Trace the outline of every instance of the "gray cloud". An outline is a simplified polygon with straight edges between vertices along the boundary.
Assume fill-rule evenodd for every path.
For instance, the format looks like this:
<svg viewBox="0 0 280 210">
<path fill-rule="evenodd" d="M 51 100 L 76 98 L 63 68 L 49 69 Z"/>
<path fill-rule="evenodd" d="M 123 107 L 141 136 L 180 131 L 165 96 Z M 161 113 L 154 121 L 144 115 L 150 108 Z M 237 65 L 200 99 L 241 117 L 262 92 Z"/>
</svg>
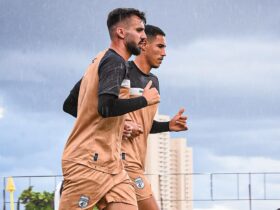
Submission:
<svg viewBox="0 0 280 210">
<path fill-rule="evenodd" d="M 81 78 L 87 66 L 91 61 L 94 54 L 86 51 L 71 51 L 67 48 L 63 50 L 61 49 L 56 50 L 50 49 L 39 50 L 22 53 L 21 51 L 8 51 L 5 57 L 0 58 L 0 64 L 2 68 L 1 73 L 0 84 L 2 95 L 5 99 L 7 106 L 12 106 L 16 109 L 28 111 L 61 111 L 63 102 L 74 84 Z"/>
<path fill-rule="evenodd" d="M 278 70 L 280 67 L 279 60 L 280 56 L 280 44 L 279 40 L 261 39 L 255 39 L 254 37 L 234 38 L 229 38 L 220 39 L 199 39 L 186 45 L 169 49 L 167 58 L 159 72 L 160 77 L 172 85 L 178 87 L 206 87 L 212 89 L 218 89 L 230 91 L 230 93 L 237 92 L 248 93 L 267 94 L 266 91 L 275 93 L 278 93 L 279 87 L 277 79 L 280 75 Z M 177 61 L 185 61 L 185 63 Z"/>
<path fill-rule="evenodd" d="M 279 119 L 271 120 L 260 119 L 258 120 L 248 120 L 242 119 L 244 120 L 236 119 L 238 120 L 226 119 L 222 120 L 212 119 L 205 120 L 204 122 L 196 121 L 190 122 L 190 134 L 188 134 L 188 138 L 191 145 L 200 147 L 204 147 L 212 151 L 221 156 L 226 155 L 241 156 L 245 157 L 250 156 L 255 157 L 259 156 L 263 157 L 279 159 L 279 154 L 276 148 L 279 148 L 280 145 L 278 140 L 280 136 L 279 127 Z"/>
<path fill-rule="evenodd" d="M 91 49 L 93 47 L 99 50 L 105 47 L 109 40 L 106 27 L 106 21 L 107 13 L 112 9 L 116 7 L 135 7 L 147 12 L 148 22 L 160 26 L 167 32 L 169 40 L 172 45 L 179 45 L 199 37 L 240 36 L 249 35 L 253 34 L 258 35 L 279 36 L 279 22 L 280 16 L 278 10 L 280 1 L 274 0 L 267 2 L 260 0 L 250 0 L 244 1 L 240 0 L 214 1 L 200 0 L 202 1 L 166 1 L 154 0 L 146 4 L 142 2 L 134 2 L 126 0 L 121 2 L 112 0 L 106 4 L 101 1 L 96 1 L 84 0 L 83 2 L 62 0 L 54 2 L 50 0 L 42 1 L 23 1 L 17 0 L 11 1 L 5 0 L 1 2 L 0 12 L 1 16 L 1 29 L 0 40 L 1 46 L 9 48 L 19 48 L 23 49 L 40 48 L 45 45 L 52 46 L 69 46 L 75 48 Z"/>
<path fill-rule="evenodd" d="M 0 121 L 1 139 L 0 157 L 1 161 L 1 175 L 4 176 L 4 175 L 8 176 L 8 172 L 15 171 L 16 167 L 19 171 L 26 170 L 36 171 L 36 168 L 44 168 L 51 171 L 54 174 L 60 174 L 60 160 L 64 145 L 70 132 L 71 128 L 73 125 L 73 119 L 65 115 L 49 112 L 45 113 L 41 112 L 28 113 L 16 112 L 12 110 L 7 110 L 5 117 Z M 15 174 L 18 175 L 25 175 L 23 174 Z"/>
</svg>

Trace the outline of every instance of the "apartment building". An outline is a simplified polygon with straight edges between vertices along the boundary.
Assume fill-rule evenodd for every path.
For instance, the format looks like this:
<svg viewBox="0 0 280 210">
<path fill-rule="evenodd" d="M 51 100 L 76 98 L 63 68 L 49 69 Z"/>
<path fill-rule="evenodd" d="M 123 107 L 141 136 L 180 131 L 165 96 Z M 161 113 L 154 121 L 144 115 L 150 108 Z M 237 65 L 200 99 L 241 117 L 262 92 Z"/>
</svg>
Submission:
<svg viewBox="0 0 280 210">
<path fill-rule="evenodd" d="M 188 174 L 192 173 L 192 149 L 187 146 L 186 139 L 182 138 L 176 139 L 171 139 L 170 135 L 167 131 L 166 133 L 152 134 L 149 136 L 146 163 L 146 173 L 151 183 L 154 194 L 157 201 L 162 210 L 193 210 L 191 199 L 192 199 L 192 176 Z M 170 120 L 169 116 L 161 115 L 157 115 L 156 120 L 161 121 L 168 121 Z"/>
</svg>

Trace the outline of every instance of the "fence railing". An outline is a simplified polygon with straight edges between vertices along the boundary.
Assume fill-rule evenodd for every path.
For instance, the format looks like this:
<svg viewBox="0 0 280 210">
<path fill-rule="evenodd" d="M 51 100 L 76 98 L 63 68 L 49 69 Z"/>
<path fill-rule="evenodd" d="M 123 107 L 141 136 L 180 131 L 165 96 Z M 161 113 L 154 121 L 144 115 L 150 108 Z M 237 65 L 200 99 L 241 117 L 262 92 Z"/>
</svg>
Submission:
<svg viewBox="0 0 280 210">
<path fill-rule="evenodd" d="M 188 202 L 186 203 L 209 201 L 248 201 L 251 210 L 252 201 L 265 201 L 280 200 L 280 172 L 261 172 L 259 173 L 203 173 L 181 174 L 147 174 L 147 176 L 150 180 L 156 196 L 161 206 L 167 202 L 172 203 Z M 13 176 L 16 187 L 15 196 L 15 203 L 18 209 L 23 209 L 18 199 L 22 191 L 33 185 L 34 191 L 45 191 L 54 192 L 57 185 L 63 178 L 61 175 L 53 175 L 51 176 Z M 2 182 L 3 189 L 2 192 L 3 210 L 7 210 L 7 207 L 10 201 L 9 200 L 8 192 L 5 191 L 8 177 L 3 177 Z M 176 193 L 179 189 L 181 193 Z"/>
<path fill-rule="evenodd" d="M 15 197 L 14 202 L 17 210 L 23 209 L 19 200 L 20 199 L 18 199 L 22 191 L 32 186 L 33 186 L 36 191 L 45 191 L 54 192 L 57 184 L 63 179 L 62 175 L 40 175 L 36 176 L 11 176 L 14 180 L 16 186 L 16 190 L 14 194 Z M 5 189 L 7 184 L 7 179 L 10 177 L 3 177 L 2 182 L 3 189 L 2 190 L 3 210 L 8 210 L 7 206 L 11 203 L 8 199 L 8 193 Z"/>
</svg>

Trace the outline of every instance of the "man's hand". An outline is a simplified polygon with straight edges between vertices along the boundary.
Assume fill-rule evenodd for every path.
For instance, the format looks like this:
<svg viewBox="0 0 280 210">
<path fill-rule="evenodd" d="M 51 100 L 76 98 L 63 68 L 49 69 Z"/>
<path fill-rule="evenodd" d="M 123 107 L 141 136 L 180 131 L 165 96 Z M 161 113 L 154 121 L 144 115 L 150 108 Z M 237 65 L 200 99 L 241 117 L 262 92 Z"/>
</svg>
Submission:
<svg viewBox="0 0 280 210">
<path fill-rule="evenodd" d="M 126 122 L 128 121 L 125 121 L 123 133 L 122 139 L 127 139 L 131 137 L 132 129 Z"/>
<path fill-rule="evenodd" d="M 136 137 L 143 133 L 143 129 L 142 126 L 132 121 L 128 121 L 126 120 L 125 122 L 123 135 L 123 139 L 133 140 Z"/>
<path fill-rule="evenodd" d="M 178 113 L 171 119 L 169 123 L 169 127 L 170 131 L 177 131 L 175 132 L 187 130 L 188 128 L 186 124 L 187 116 L 183 116 L 183 114 L 185 110 L 183 108 L 181 109 L 180 109 Z"/>
<path fill-rule="evenodd" d="M 160 96 L 156 88 L 151 88 L 152 84 L 152 83 L 151 79 L 147 84 L 145 88 L 144 87 L 143 96 L 147 101 L 148 105 L 151 105 L 156 104 L 160 102 Z"/>
</svg>

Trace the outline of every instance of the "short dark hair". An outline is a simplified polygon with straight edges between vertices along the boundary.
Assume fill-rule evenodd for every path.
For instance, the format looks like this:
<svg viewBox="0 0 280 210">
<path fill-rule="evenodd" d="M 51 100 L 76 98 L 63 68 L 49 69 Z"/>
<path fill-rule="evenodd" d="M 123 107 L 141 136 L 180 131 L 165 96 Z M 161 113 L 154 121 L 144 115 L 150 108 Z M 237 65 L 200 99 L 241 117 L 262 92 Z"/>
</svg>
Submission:
<svg viewBox="0 0 280 210">
<path fill-rule="evenodd" d="M 138 17 L 146 24 L 146 20 L 145 13 L 133 8 L 117 8 L 113 10 L 108 14 L 107 22 L 107 26 L 110 33 L 111 35 L 111 30 L 113 26 L 114 26 L 118 23 L 134 15 Z"/>
<path fill-rule="evenodd" d="M 161 29 L 158 27 L 151 25 L 146 25 L 145 27 L 145 31 L 147 38 L 148 39 L 152 39 L 156 37 L 158 35 L 166 36 L 165 35 L 165 34 L 162 29 Z"/>
</svg>

